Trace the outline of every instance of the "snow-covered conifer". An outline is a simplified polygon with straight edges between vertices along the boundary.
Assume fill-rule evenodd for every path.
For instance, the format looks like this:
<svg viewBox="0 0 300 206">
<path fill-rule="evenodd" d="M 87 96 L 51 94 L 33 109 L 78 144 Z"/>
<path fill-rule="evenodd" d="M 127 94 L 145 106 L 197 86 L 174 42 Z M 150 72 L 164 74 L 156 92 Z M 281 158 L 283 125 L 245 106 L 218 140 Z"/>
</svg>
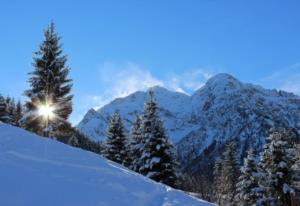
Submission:
<svg viewBox="0 0 300 206">
<path fill-rule="evenodd" d="M 294 175 L 293 184 L 293 188 L 295 188 L 295 193 L 296 201 L 300 203 L 300 145 L 299 142 L 296 146 L 295 144 L 295 156 L 296 160 L 294 165 L 293 166 Z"/>
<path fill-rule="evenodd" d="M 72 80 L 68 78 L 69 73 L 69 69 L 66 65 L 67 60 L 67 56 L 62 53 L 60 38 L 57 33 L 56 34 L 54 23 L 51 24 L 44 33 L 44 39 L 39 48 L 39 51 L 35 53 L 33 65 L 34 67 L 34 72 L 29 73 L 30 77 L 28 81 L 30 85 L 30 90 L 25 91 L 25 95 L 30 99 L 26 104 L 27 109 L 24 118 L 25 128 L 41 135 L 48 136 L 52 135 L 59 138 L 64 136 L 64 129 L 68 126 L 66 126 L 68 118 L 72 111 L 72 95 L 70 95 L 72 84 Z M 39 112 L 41 107 L 48 112 L 52 112 L 49 118 Z M 48 131 L 53 131 L 50 135 Z"/>
<path fill-rule="evenodd" d="M 241 174 L 239 178 L 239 182 L 237 184 L 237 188 L 236 201 L 237 205 L 242 206 L 255 206 L 260 198 L 261 190 L 259 186 L 259 173 L 257 167 L 257 163 L 255 157 L 254 150 L 250 149 L 248 152 L 247 156 L 244 160 L 244 164 L 241 168 Z"/>
<path fill-rule="evenodd" d="M 225 151 L 223 155 L 224 159 L 222 161 L 221 184 L 220 182 L 221 198 L 221 205 L 235 205 L 235 204 L 236 186 L 238 180 L 239 174 L 239 168 L 237 160 L 237 156 L 236 145 L 233 140 L 229 140 L 227 144 L 226 145 Z"/>
<path fill-rule="evenodd" d="M 128 151 L 126 147 L 126 136 L 125 136 L 123 123 L 119 113 L 115 112 L 111 117 L 110 119 L 110 123 L 108 128 L 106 142 L 104 154 L 107 158 L 115 162 L 122 164 L 127 164 L 127 159 L 129 154 L 126 152 Z"/>
<path fill-rule="evenodd" d="M 219 204 L 221 204 L 222 190 L 222 162 L 223 158 L 221 155 L 221 158 L 216 160 L 215 162 L 213 174 L 214 180 L 213 179 L 214 186 L 213 184 L 214 191 L 213 193 L 214 197 L 214 201 Z"/>
<path fill-rule="evenodd" d="M 135 122 L 133 124 L 132 133 L 131 131 L 130 145 L 132 161 L 130 168 L 135 171 L 138 172 L 141 165 L 140 158 L 141 158 L 142 150 L 141 152 L 143 142 L 141 141 L 143 140 L 142 133 L 142 120 L 141 116 L 137 115 Z"/>
<path fill-rule="evenodd" d="M 10 118 L 9 117 L 7 104 L 5 99 L 0 93 L 0 121 L 5 123 L 9 123 Z"/>
<path fill-rule="evenodd" d="M 16 105 L 15 111 L 14 114 L 14 122 L 16 126 L 21 127 L 21 123 L 20 120 L 21 120 L 23 116 L 23 111 L 24 113 L 23 108 L 23 106 L 21 102 L 22 101 L 18 101 Z"/>
<path fill-rule="evenodd" d="M 9 119 L 9 123 L 12 125 L 16 125 L 15 118 L 16 108 L 16 104 L 14 99 L 9 97 L 6 97 L 7 111 Z"/>
<path fill-rule="evenodd" d="M 291 198 L 295 193 L 295 188 L 293 188 L 293 179 L 295 174 L 292 168 L 296 161 L 295 156 L 294 142 L 296 135 L 293 130 L 289 129 L 278 129 L 273 131 L 269 137 L 268 136 L 267 142 L 261 155 L 261 159 L 260 166 L 264 172 L 264 176 L 261 180 L 261 186 L 264 190 L 264 200 L 270 205 L 283 205 L 287 206 L 291 205 Z"/>
<path fill-rule="evenodd" d="M 139 170 L 140 173 L 156 181 L 161 182 L 174 187 L 177 183 L 177 163 L 175 157 L 174 151 L 174 147 L 169 140 L 162 123 L 159 119 L 157 113 L 157 105 L 153 97 L 153 93 L 154 92 L 150 91 L 150 101 L 147 102 L 145 106 L 145 110 L 143 118 L 142 132 L 143 138 L 142 142 L 143 142 L 141 158 L 141 166 Z"/>
</svg>

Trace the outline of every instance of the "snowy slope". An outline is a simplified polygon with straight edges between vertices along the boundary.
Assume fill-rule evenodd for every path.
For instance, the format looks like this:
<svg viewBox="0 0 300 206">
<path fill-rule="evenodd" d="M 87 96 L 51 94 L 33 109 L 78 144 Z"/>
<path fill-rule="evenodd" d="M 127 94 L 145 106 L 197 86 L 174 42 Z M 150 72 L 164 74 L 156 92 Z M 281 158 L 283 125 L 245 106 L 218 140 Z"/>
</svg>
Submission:
<svg viewBox="0 0 300 206">
<path fill-rule="evenodd" d="M 211 166 L 214 159 L 218 157 L 224 146 L 224 142 L 230 138 L 236 139 L 239 148 L 239 152 L 242 156 L 249 147 L 256 148 L 258 152 L 260 151 L 270 128 L 274 126 L 290 127 L 297 128 L 300 132 L 300 98 L 293 94 L 282 91 L 264 89 L 262 87 L 241 82 L 229 74 L 218 74 L 207 81 L 203 87 L 190 96 L 176 92 L 169 91 L 163 88 L 159 87 L 154 88 L 155 95 L 158 105 L 161 109 L 159 114 L 164 123 L 170 137 L 176 145 L 182 165 L 185 167 L 198 167 L 200 161 L 204 162 L 204 169 L 208 164 Z M 144 103 L 147 98 L 147 92 L 136 92 L 126 97 L 117 99 L 101 108 L 97 111 L 91 109 L 77 127 L 90 138 L 101 140 L 104 138 L 110 113 L 118 109 L 125 120 L 125 127 L 129 130 L 136 113 L 142 113 Z M 212 160 L 208 162 L 208 157 Z"/>
<path fill-rule="evenodd" d="M 208 206 L 212 204 L 193 198 L 180 191 L 174 190 L 163 185 L 154 182 L 148 179 L 130 171 L 95 154 L 68 146 L 51 139 L 43 138 L 18 128 L 6 125 L 0 123 L 0 205 L 7 206 L 51 206 L 55 205 L 64 206 L 108 206 L 112 205 L 117 206 L 123 205 L 140 206 Z"/>
</svg>

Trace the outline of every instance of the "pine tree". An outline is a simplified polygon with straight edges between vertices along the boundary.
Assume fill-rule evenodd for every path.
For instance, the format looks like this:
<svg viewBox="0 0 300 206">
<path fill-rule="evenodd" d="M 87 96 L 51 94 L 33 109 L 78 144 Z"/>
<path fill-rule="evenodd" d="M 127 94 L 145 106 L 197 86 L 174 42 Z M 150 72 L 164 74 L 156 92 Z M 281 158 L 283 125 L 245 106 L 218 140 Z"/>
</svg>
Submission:
<svg viewBox="0 0 300 206">
<path fill-rule="evenodd" d="M 244 160 L 244 164 L 241 168 L 241 174 L 239 178 L 239 182 L 237 184 L 237 190 L 236 201 L 237 205 L 242 206 L 255 206 L 260 198 L 261 189 L 260 189 L 258 181 L 259 175 L 255 158 L 254 150 L 250 149 L 248 152 L 247 156 Z"/>
<path fill-rule="evenodd" d="M 126 167 L 130 169 L 131 169 L 132 165 L 132 159 L 131 154 L 130 141 L 129 143 L 128 138 L 126 138 L 125 143 L 125 155 L 126 153 L 124 160 L 122 164 Z"/>
<path fill-rule="evenodd" d="M 16 110 L 16 106 L 15 101 L 13 98 L 7 97 L 6 99 L 7 107 L 7 111 L 9 119 L 9 123 L 12 125 L 16 125 L 14 117 L 15 117 Z"/>
<path fill-rule="evenodd" d="M 297 143 L 299 144 L 295 145 L 295 158 L 296 160 L 293 166 L 293 170 L 294 176 L 292 187 L 295 188 L 295 194 L 296 200 L 300 205 L 300 143 Z"/>
<path fill-rule="evenodd" d="M 21 127 L 21 120 L 23 116 L 23 106 L 21 102 L 22 101 L 18 101 L 16 105 L 14 116 L 14 122 L 16 126 Z"/>
<path fill-rule="evenodd" d="M 72 111 L 72 95 L 69 94 L 71 90 L 72 84 L 71 85 L 72 80 L 68 78 L 69 73 L 69 69 L 66 65 L 67 57 L 62 54 L 61 43 L 60 44 L 61 37 L 56 33 L 54 23 L 51 24 L 44 33 L 44 39 L 39 48 L 39 51 L 35 53 L 33 67 L 34 65 L 34 71 L 28 74 L 30 75 L 29 83 L 31 87 L 29 90 L 25 91 L 25 95 L 30 99 L 26 104 L 27 111 L 24 117 L 25 128 L 41 135 L 59 137 L 64 136 L 64 130 L 66 127 L 68 118 Z M 39 113 L 41 106 L 51 111 L 51 115 L 46 115 Z M 53 134 L 48 134 L 50 130 Z"/>
<path fill-rule="evenodd" d="M 214 179 L 214 194 L 213 192 L 215 202 L 220 205 L 221 204 L 222 192 L 223 194 L 222 187 L 222 179 L 220 178 L 224 177 L 222 175 L 222 162 L 224 157 L 221 156 L 219 160 L 218 158 L 215 162 L 213 175 Z"/>
<path fill-rule="evenodd" d="M 5 99 L 0 93 L 0 121 L 4 123 L 8 123 L 10 122 L 10 118 L 9 117 L 7 104 Z"/>
<path fill-rule="evenodd" d="M 142 130 L 143 140 L 141 159 L 141 166 L 139 170 L 140 173 L 154 180 L 174 187 L 177 186 L 177 176 L 178 178 L 177 169 L 177 164 L 174 153 L 174 148 L 166 134 L 165 130 L 162 124 L 157 115 L 157 105 L 153 98 L 153 92 L 150 92 L 150 101 L 146 103 L 144 115 L 143 120 Z"/>
<path fill-rule="evenodd" d="M 107 133 L 106 143 L 104 155 L 109 159 L 120 164 L 122 164 L 126 166 L 128 165 L 128 162 L 127 162 L 129 154 L 126 152 L 128 151 L 126 147 L 126 138 L 124 132 L 124 128 L 122 120 L 119 113 L 115 112 L 110 119 L 110 122 L 109 127 Z"/>
<path fill-rule="evenodd" d="M 238 180 L 239 174 L 239 169 L 237 160 L 237 156 L 236 145 L 233 141 L 234 140 L 229 140 L 227 144 L 226 145 L 225 151 L 223 155 L 224 159 L 222 160 L 221 183 L 220 190 L 221 188 L 221 196 L 222 194 L 220 205 L 235 205 L 236 185 Z"/>
<path fill-rule="evenodd" d="M 211 182 L 205 175 L 201 174 L 198 174 L 193 177 L 195 180 L 194 182 L 196 183 L 195 187 L 198 198 L 203 199 L 208 201 L 212 201 L 212 186 Z"/>
<path fill-rule="evenodd" d="M 287 206 L 291 205 L 291 195 L 294 195 L 296 189 L 292 187 L 293 183 L 294 173 L 292 167 L 296 161 L 295 156 L 294 141 L 296 134 L 292 130 L 288 129 L 277 129 L 279 130 L 274 130 L 268 138 L 267 142 L 261 155 L 261 160 L 260 165 L 265 175 L 261 179 L 261 186 L 264 190 L 264 196 L 261 200 L 270 205 L 283 205 Z"/>
<path fill-rule="evenodd" d="M 138 173 L 141 165 L 140 159 L 142 152 L 142 146 L 143 144 L 142 139 L 143 141 L 142 132 L 142 120 L 141 116 L 137 115 L 135 122 L 133 124 L 132 133 L 131 131 L 130 145 L 132 161 L 131 167 L 130 168 L 134 171 Z"/>
<path fill-rule="evenodd" d="M 211 192 L 212 186 L 211 182 L 207 179 L 207 177 L 201 174 L 194 175 L 186 173 L 180 176 L 180 187 L 179 189 L 184 191 L 192 193 L 192 195 L 198 198 L 203 199 L 208 201 L 212 201 Z"/>
</svg>

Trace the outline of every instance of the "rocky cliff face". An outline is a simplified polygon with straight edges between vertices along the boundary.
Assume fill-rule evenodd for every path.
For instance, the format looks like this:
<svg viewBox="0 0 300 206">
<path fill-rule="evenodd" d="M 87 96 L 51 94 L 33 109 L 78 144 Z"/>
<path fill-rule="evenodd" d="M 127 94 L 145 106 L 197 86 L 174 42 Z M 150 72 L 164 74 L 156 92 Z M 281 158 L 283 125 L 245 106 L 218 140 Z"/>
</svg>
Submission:
<svg viewBox="0 0 300 206">
<path fill-rule="evenodd" d="M 214 159 L 218 157 L 224 146 L 224 143 L 230 138 L 235 139 L 238 146 L 240 155 L 243 156 L 244 152 L 250 147 L 255 148 L 258 152 L 262 147 L 271 127 L 292 127 L 300 130 L 300 98 L 294 94 L 275 90 L 268 90 L 258 86 L 241 82 L 230 75 L 226 74 L 218 74 L 207 81 L 205 85 L 191 96 L 176 92 L 169 91 L 160 87 L 154 87 L 155 97 L 160 108 L 159 114 L 165 126 L 172 141 L 176 144 L 178 155 L 183 166 L 188 170 L 193 171 L 197 171 L 199 167 L 203 168 L 212 166 Z M 91 109 L 77 127 L 91 139 L 104 140 L 109 117 L 112 112 L 118 109 L 124 120 L 128 133 L 136 115 L 142 112 L 144 103 L 148 98 L 147 92 L 136 92 L 126 97 L 117 99 L 96 111 Z"/>
</svg>

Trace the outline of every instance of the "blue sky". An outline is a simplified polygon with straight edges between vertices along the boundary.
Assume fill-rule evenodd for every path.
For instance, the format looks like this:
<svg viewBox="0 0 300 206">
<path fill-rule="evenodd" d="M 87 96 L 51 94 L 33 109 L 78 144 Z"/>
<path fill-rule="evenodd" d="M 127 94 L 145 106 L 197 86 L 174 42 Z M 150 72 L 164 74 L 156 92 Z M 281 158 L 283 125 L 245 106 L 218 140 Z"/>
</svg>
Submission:
<svg viewBox="0 0 300 206">
<path fill-rule="evenodd" d="M 174 90 L 179 90 L 191 93 L 202 85 L 211 76 L 220 72 L 230 73 L 240 80 L 261 85 L 268 88 L 283 89 L 300 94 L 300 1 L 267 0 L 261 1 L 201 0 L 189 1 L 163 0 L 93 1 L 89 0 L 81 1 L 61 1 L 57 0 L 47 1 L 25 1 L 1 0 L 0 13 L 0 69 L 1 73 L 0 90 L 2 94 L 24 99 L 21 95 L 28 86 L 26 82 L 28 77 L 27 73 L 32 71 L 32 55 L 42 40 L 43 31 L 51 21 L 55 21 L 58 33 L 62 36 L 64 52 L 69 56 L 68 64 L 71 68 L 71 76 L 74 80 L 74 111 L 71 118 L 72 123 L 78 122 L 86 111 L 92 107 L 98 107 L 119 96 L 123 96 L 138 89 L 144 89 L 148 86 L 159 84 Z"/>
</svg>

